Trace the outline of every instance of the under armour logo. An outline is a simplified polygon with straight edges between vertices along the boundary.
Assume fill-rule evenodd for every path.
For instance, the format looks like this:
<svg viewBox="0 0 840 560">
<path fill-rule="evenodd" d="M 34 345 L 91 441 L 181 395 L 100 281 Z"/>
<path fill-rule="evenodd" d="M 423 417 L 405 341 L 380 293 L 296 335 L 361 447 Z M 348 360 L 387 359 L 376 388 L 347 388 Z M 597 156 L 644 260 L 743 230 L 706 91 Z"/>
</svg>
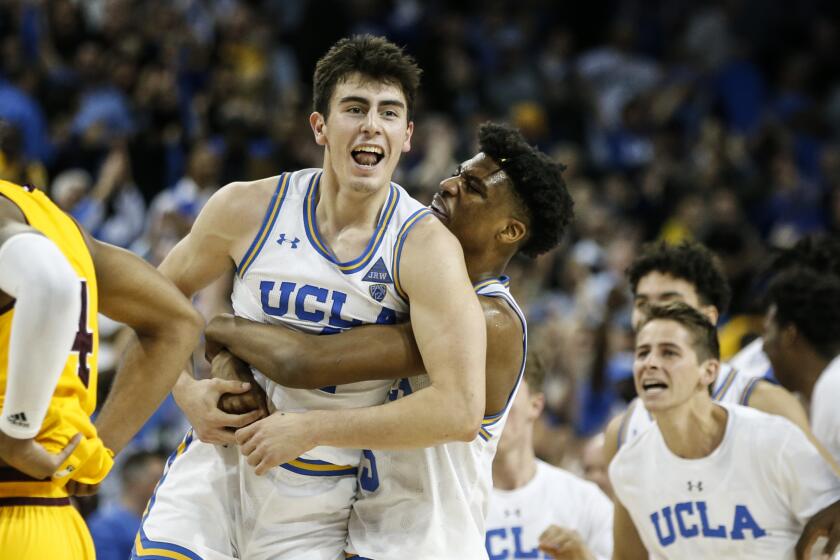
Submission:
<svg viewBox="0 0 840 560">
<path fill-rule="evenodd" d="M 507 508 L 504 512 L 504 516 L 507 517 L 515 516 L 516 517 L 521 517 L 521 510 L 518 508 L 514 510 L 507 510 Z"/>
<path fill-rule="evenodd" d="M 291 249 L 297 249 L 297 246 L 300 241 L 296 236 L 293 240 L 287 240 L 285 233 L 281 233 L 278 239 L 277 238 L 277 243 L 280 245 L 287 241 L 291 244 Z"/>
<path fill-rule="evenodd" d="M 698 482 L 694 483 L 691 481 L 687 481 L 688 490 L 691 491 L 697 490 L 698 492 L 702 492 L 703 490 L 703 485 L 702 481 L 696 481 Z"/>
</svg>

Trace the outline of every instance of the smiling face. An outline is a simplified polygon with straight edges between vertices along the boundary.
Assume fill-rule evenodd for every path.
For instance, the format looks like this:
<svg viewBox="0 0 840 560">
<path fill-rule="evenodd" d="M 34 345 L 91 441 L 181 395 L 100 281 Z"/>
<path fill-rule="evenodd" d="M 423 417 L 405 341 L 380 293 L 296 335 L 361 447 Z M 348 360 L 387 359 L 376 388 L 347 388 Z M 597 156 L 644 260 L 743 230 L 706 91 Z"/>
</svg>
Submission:
<svg viewBox="0 0 840 560">
<path fill-rule="evenodd" d="M 317 144 L 325 146 L 324 168 L 326 173 L 342 187 L 363 193 L 375 192 L 388 185 L 402 153 L 409 151 L 413 123 L 408 121 L 406 99 L 399 85 L 377 82 L 353 72 L 337 84 L 330 101 L 330 108 L 328 118 L 317 112 L 309 117 Z"/>
<path fill-rule="evenodd" d="M 673 302 L 683 302 L 704 314 L 714 325 L 718 320 L 718 312 L 714 306 L 703 304 L 694 285 L 685 279 L 675 277 L 670 274 L 654 271 L 647 274 L 639 280 L 633 297 L 634 305 L 632 313 L 632 323 L 634 330 L 638 330 L 645 318 L 645 307 L 651 305 L 662 305 Z"/>
<path fill-rule="evenodd" d="M 505 243 L 518 244 L 527 234 L 527 221 L 519 207 L 510 179 L 494 160 L 482 152 L 460 165 L 457 173 L 441 182 L 439 192 L 435 194 L 430 207 L 432 211 L 458 239 L 467 253 L 486 249 L 495 240 Z"/>
<path fill-rule="evenodd" d="M 708 397 L 708 387 L 715 379 L 719 365 L 717 360 L 711 359 L 700 362 L 693 346 L 692 334 L 688 329 L 676 321 L 664 319 L 654 319 L 644 324 L 637 335 L 633 372 L 636 389 L 646 408 L 652 412 L 670 409 L 685 403 L 700 392 Z"/>
</svg>

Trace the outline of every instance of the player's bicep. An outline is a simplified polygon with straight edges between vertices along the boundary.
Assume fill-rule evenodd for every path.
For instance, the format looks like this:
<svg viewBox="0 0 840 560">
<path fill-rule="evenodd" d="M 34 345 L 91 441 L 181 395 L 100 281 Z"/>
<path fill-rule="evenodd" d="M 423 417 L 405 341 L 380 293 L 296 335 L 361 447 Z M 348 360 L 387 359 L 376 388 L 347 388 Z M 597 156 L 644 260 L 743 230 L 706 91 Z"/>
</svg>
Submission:
<svg viewBox="0 0 840 560">
<path fill-rule="evenodd" d="M 481 308 L 468 277 L 460 245 L 448 232 L 436 230 L 443 227 L 438 223 L 425 223 L 426 228 L 409 237 L 399 271 L 402 285 L 410 300 L 410 313 L 413 332 L 432 383 L 462 380 L 479 381 L 482 395 L 484 391 L 483 377 L 486 349 L 486 328 Z M 445 372 L 445 379 L 437 379 Z"/>
<path fill-rule="evenodd" d="M 188 301 L 171 282 L 166 279 L 150 265 L 129 251 L 98 241 L 93 241 L 91 247 L 97 278 L 100 311 L 114 320 L 127 324 L 139 332 L 158 329 L 169 322 L 184 320 L 196 324 L 202 321 Z"/>
</svg>

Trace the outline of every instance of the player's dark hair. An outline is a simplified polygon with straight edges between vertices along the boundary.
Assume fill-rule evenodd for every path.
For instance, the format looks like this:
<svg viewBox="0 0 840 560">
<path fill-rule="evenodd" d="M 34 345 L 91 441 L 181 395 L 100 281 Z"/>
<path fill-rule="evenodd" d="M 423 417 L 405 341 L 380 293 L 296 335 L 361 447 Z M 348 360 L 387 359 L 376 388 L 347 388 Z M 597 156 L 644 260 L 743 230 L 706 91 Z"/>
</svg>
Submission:
<svg viewBox="0 0 840 560">
<path fill-rule="evenodd" d="M 694 286 L 702 303 L 715 306 L 721 315 L 727 311 L 731 296 L 731 291 L 720 263 L 716 256 L 701 244 L 691 241 L 685 241 L 677 245 L 671 245 L 661 241 L 647 244 L 642 247 L 639 255 L 628 268 L 626 272 L 635 298 L 639 281 L 651 272 L 657 272 L 687 281 Z"/>
<path fill-rule="evenodd" d="M 840 236 L 822 233 L 809 235 L 801 239 L 792 247 L 778 253 L 772 261 L 769 267 L 770 274 L 778 274 L 785 270 L 798 266 L 807 267 L 824 274 L 833 274 L 840 277 Z"/>
<path fill-rule="evenodd" d="M 535 257 L 555 247 L 560 241 L 566 227 L 573 218 L 573 201 L 567 190 L 562 175 L 565 166 L 553 161 L 545 154 L 528 144 L 517 129 L 501 124 L 488 122 L 481 125 L 479 129 L 480 150 L 495 161 L 511 180 L 516 194 L 528 218 L 528 234 L 520 250 L 526 256 Z"/>
<path fill-rule="evenodd" d="M 795 267 L 786 270 L 780 274 L 771 282 L 768 292 L 768 302 L 776 305 L 776 321 L 781 328 L 793 324 L 799 332 L 824 359 L 833 359 L 840 351 L 840 278 L 831 274 L 825 274 L 809 268 Z"/>
<path fill-rule="evenodd" d="M 412 115 L 421 72 L 414 59 L 401 48 L 382 37 L 367 35 L 358 35 L 339 40 L 316 64 L 313 82 L 313 108 L 327 119 L 329 112 L 329 105 L 336 86 L 353 73 L 359 73 L 364 79 L 399 86 L 404 94 L 407 104 L 407 114 L 410 121 Z"/>
<path fill-rule="evenodd" d="M 710 359 L 719 360 L 720 354 L 719 343 L 715 326 L 709 321 L 707 317 L 691 306 L 683 302 L 672 302 L 664 305 L 652 305 L 647 307 L 646 314 L 642 327 L 655 320 L 670 320 L 678 323 L 688 330 L 692 338 L 692 346 L 700 363 Z"/>
</svg>

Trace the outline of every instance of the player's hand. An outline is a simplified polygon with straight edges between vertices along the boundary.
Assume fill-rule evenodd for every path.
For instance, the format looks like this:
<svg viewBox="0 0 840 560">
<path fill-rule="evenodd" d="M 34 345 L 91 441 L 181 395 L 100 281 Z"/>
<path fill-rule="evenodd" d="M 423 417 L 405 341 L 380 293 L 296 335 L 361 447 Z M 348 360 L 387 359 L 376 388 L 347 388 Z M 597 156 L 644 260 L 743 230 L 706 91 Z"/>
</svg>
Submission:
<svg viewBox="0 0 840 560">
<path fill-rule="evenodd" d="M 193 427 L 195 434 L 202 442 L 216 444 L 235 444 L 234 429 L 249 425 L 263 416 L 263 412 L 259 410 L 237 415 L 224 412 L 218 408 L 220 398 L 227 393 L 239 394 L 249 391 L 251 387 L 250 383 L 220 379 L 209 379 L 199 380 L 181 378 L 172 391 L 177 403 Z"/>
<path fill-rule="evenodd" d="M 227 393 L 221 396 L 218 406 L 222 411 L 232 414 L 242 414 L 256 410 L 261 410 L 263 417 L 268 415 L 267 398 L 264 390 L 255 381 L 249 366 L 243 361 L 234 356 L 228 350 L 222 350 L 216 354 L 211 364 L 211 377 L 216 378 L 242 382 L 251 384 L 249 390 L 241 393 Z"/>
<path fill-rule="evenodd" d="M 539 539 L 539 549 L 556 560 L 595 560 L 594 556 L 589 550 L 578 532 L 573 530 L 561 527 L 555 525 L 551 525 L 542 533 Z"/>
<path fill-rule="evenodd" d="M 797 560 L 809 560 L 811 556 L 811 550 L 816 540 L 820 537 L 825 537 L 829 540 L 823 548 L 821 558 L 827 559 L 832 556 L 840 543 L 840 500 L 816 513 L 806 524 L 801 536 L 796 545 L 795 551 Z"/>
<path fill-rule="evenodd" d="M 80 442 L 82 437 L 81 433 L 76 434 L 62 450 L 56 454 L 51 453 L 33 438 L 25 439 L 12 438 L 0 430 L 0 459 L 16 469 L 32 477 L 40 480 L 50 478 L 73 452 Z"/>
<path fill-rule="evenodd" d="M 96 494 L 99 489 L 100 484 L 85 484 L 71 479 L 65 486 L 65 489 L 69 495 L 78 497 L 85 496 L 90 496 Z"/>
<path fill-rule="evenodd" d="M 261 475 L 266 473 L 272 468 L 295 459 L 316 446 L 311 436 L 313 428 L 307 422 L 305 413 L 290 413 L 278 411 L 259 421 L 236 431 L 236 441 L 240 447 L 240 452 L 247 457 L 247 462 L 255 468 L 256 474 Z"/>
</svg>

